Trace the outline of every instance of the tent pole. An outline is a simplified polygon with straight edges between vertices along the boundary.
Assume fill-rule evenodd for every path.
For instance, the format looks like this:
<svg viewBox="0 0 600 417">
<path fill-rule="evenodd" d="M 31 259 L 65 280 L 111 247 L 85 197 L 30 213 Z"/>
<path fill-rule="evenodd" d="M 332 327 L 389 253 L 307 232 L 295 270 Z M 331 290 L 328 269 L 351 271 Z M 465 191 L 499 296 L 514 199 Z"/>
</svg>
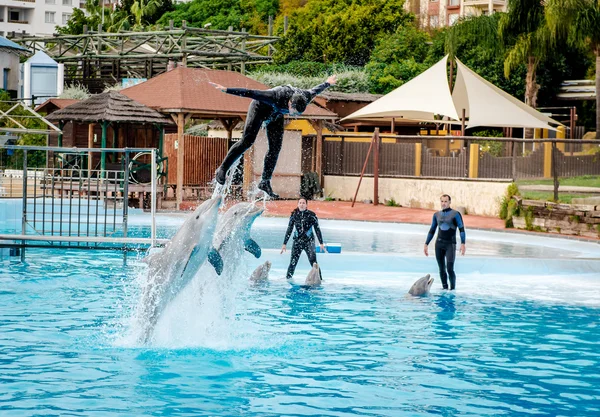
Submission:
<svg viewBox="0 0 600 417">
<path fill-rule="evenodd" d="M 359 189 L 365 172 L 369 157 L 375 141 L 375 136 L 377 131 L 378 134 L 378 129 L 377 127 L 373 135 L 365 160 L 361 173 L 359 180 L 359 182 L 355 193 L 351 207 L 354 207 Z"/>
<path fill-rule="evenodd" d="M 465 136 L 465 123 L 466 111 L 463 107 L 462 111 L 461 122 L 461 136 Z"/>
<path fill-rule="evenodd" d="M 379 173 L 380 145 L 379 128 L 375 128 L 374 137 L 375 144 L 374 145 L 374 194 L 373 205 L 376 206 L 378 205 L 378 187 Z"/>
</svg>

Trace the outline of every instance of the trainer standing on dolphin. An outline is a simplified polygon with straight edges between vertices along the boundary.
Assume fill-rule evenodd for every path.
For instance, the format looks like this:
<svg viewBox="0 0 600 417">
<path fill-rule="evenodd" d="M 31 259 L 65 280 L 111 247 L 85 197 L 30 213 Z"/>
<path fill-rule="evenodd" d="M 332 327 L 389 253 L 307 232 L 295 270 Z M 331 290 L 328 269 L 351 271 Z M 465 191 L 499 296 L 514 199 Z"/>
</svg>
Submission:
<svg viewBox="0 0 600 417">
<path fill-rule="evenodd" d="M 301 197 L 298 201 L 298 207 L 292 211 L 280 254 L 286 251 L 286 246 L 294 228 L 295 228 L 291 257 L 286 277 L 288 280 L 292 278 L 301 253 L 305 250 L 311 266 L 317 263 L 315 247 L 315 240 L 313 232 L 313 227 L 319 241 L 321 252 L 325 252 L 323 240 L 317 217 L 315 213 L 307 209 L 307 200 Z M 321 272 L 319 268 L 319 276 Z"/>
<path fill-rule="evenodd" d="M 463 220 L 460 213 L 450 208 L 451 198 L 448 194 L 443 194 L 440 199 L 442 210 L 434 213 L 432 223 L 424 247 L 424 253 L 428 257 L 428 245 L 434 237 L 436 229 L 438 229 L 437 237 L 435 245 L 435 253 L 443 288 L 448 290 L 448 277 L 450 282 L 450 290 L 454 290 L 456 285 L 456 277 L 454 269 L 455 256 L 456 252 L 456 230 L 459 229 L 461 242 L 460 249 L 461 255 L 464 255 L 466 250 L 465 245 L 466 237 Z"/>
<path fill-rule="evenodd" d="M 240 88 L 227 88 L 219 84 L 209 83 L 225 93 L 253 99 L 249 107 L 241 140 L 230 148 L 220 167 L 217 169 L 215 177 L 217 183 L 222 185 L 225 183 L 227 171 L 240 156 L 253 145 L 263 123 L 265 124 L 268 141 L 268 150 L 265 156 L 262 180 L 257 187 L 276 200 L 279 196 L 273 191 L 270 183 L 283 142 L 284 120 L 284 115 L 288 114 L 292 116 L 302 114 L 315 96 L 336 83 L 336 76 L 332 75 L 323 83 L 309 90 L 298 89 L 289 85 L 276 87 L 265 91 Z"/>
</svg>

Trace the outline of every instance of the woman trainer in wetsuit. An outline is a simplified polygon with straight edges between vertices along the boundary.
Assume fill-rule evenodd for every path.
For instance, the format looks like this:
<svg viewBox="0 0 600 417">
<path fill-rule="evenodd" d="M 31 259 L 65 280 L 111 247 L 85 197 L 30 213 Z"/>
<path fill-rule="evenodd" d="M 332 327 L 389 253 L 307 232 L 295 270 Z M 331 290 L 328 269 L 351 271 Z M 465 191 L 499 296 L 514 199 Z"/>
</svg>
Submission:
<svg viewBox="0 0 600 417">
<path fill-rule="evenodd" d="M 325 249 L 317 217 L 315 213 L 307 209 L 307 200 L 301 197 L 298 201 L 298 206 L 291 214 L 288 227 L 284 239 L 281 254 L 286 251 L 286 246 L 294 228 L 294 239 L 291 256 L 286 278 L 290 279 L 292 278 L 301 253 L 305 251 L 311 266 L 317 262 L 315 248 L 315 240 L 313 230 L 317 237 L 320 245 L 321 252 L 325 252 Z"/>
</svg>

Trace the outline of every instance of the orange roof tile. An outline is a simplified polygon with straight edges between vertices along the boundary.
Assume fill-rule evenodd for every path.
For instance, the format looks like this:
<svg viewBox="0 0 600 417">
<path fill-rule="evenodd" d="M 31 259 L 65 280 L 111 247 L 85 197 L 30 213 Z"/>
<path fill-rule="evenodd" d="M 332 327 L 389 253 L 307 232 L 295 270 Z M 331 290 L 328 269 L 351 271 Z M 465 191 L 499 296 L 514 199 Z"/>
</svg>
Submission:
<svg viewBox="0 0 600 417">
<path fill-rule="evenodd" d="M 269 87 L 239 73 L 230 71 L 180 67 L 157 76 L 134 86 L 121 90 L 121 93 L 145 105 L 161 112 L 175 113 L 180 112 L 193 113 L 199 117 L 210 118 L 245 116 L 247 112 L 251 99 L 245 98 L 223 93 L 211 86 L 209 81 L 229 87 L 238 87 L 252 89 L 265 90 Z M 311 103 L 303 114 L 303 118 L 332 119 L 338 116 L 334 113 Z"/>
</svg>

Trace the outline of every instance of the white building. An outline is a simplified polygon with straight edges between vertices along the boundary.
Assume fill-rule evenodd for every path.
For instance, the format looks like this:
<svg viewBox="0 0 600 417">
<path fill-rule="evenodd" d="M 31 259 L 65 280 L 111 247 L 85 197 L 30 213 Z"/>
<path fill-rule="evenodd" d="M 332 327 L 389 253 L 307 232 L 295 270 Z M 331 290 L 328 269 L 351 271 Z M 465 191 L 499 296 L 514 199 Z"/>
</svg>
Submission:
<svg viewBox="0 0 600 417">
<path fill-rule="evenodd" d="M 0 36 L 9 36 L 12 32 L 19 33 L 25 33 L 38 36 L 51 35 L 55 32 L 55 27 L 65 25 L 70 18 L 73 12 L 73 8 L 83 8 L 84 4 L 80 4 L 80 0 L 0 0 Z"/>
<path fill-rule="evenodd" d="M 419 19 L 421 27 L 426 28 L 435 28 L 453 25 L 460 17 L 477 16 L 484 14 L 492 14 L 496 12 L 507 10 L 508 0 L 408 0 L 404 3 L 406 9 L 416 15 Z"/>
</svg>

